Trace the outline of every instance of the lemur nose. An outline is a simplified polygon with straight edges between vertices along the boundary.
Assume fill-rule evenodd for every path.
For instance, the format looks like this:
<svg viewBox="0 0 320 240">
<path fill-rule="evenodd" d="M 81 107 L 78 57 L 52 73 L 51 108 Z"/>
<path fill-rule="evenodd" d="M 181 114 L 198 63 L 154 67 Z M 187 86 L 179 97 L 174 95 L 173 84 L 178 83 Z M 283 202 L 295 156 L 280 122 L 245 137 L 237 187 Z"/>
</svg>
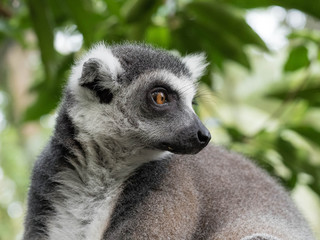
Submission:
<svg viewBox="0 0 320 240">
<path fill-rule="evenodd" d="M 211 138 L 211 135 L 207 128 L 203 127 L 205 128 L 201 128 L 197 133 L 198 139 L 201 144 L 202 145 L 206 146 L 209 142 Z"/>
</svg>

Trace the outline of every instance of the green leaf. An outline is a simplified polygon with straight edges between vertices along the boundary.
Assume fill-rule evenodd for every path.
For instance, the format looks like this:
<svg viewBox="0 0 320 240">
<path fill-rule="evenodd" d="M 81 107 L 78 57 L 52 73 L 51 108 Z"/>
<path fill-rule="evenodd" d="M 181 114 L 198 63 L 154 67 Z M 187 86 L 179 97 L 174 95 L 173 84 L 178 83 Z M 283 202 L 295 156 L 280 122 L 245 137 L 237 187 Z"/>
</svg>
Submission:
<svg viewBox="0 0 320 240">
<path fill-rule="evenodd" d="M 310 15 L 315 17 L 320 18 L 320 1 L 307 1 L 295 0 L 291 0 L 281 1 L 273 0 L 272 3 L 283 7 L 289 9 L 293 9 L 291 8 L 297 9 Z"/>
<path fill-rule="evenodd" d="M 295 127 L 291 127 L 290 129 L 296 132 L 300 135 L 304 137 L 306 139 L 312 142 L 320 147 L 320 131 L 310 126 L 297 126 Z"/>
<path fill-rule="evenodd" d="M 212 41 L 211 43 L 210 34 L 206 30 L 201 28 L 192 21 L 188 20 L 189 19 L 184 19 L 183 24 L 178 28 L 171 31 L 171 37 L 172 39 L 171 44 L 171 48 L 179 50 L 183 54 L 194 52 L 201 52 L 205 51 L 208 56 L 208 59 L 222 69 L 223 67 L 223 62 L 227 56 L 224 55 L 224 51 L 230 51 L 230 49 L 225 49 L 219 45 L 221 39 L 219 36 L 214 40 L 216 40 L 214 45 Z M 236 54 L 232 54 L 233 57 Z M 201 41 L 198 40 L 201 39 Z"/>
<path fill-rule="evenodd" d="M 53 15 L 56 26 L 60 26 L 66 23 L 70 19 L 69 14 L 68 8 L 66 8 L 66 5 L 64 0 L 48 0 L 48 4 L 50 5 L 50 10 L 52 15 Z"/>
<path fill-rule="evenodd" d="M 200 50 L 204 49 L 209 50 L 209 55 L 214 59 L 216 56 L 218 58 L 222 56 L 237 62 L 248 68 L 251 67 L 244 49 L 245 45 L 253 44 L 266 50 L 267 49 L 264 43 L 261 39 L 250 27 L 241 16 L 235 14 L 234 10 L 228 6 L 209 1 L 200 1 L 198 2 L 192 2 L 184 7 L 186 8 L 179 13 L 177 21 L 178 23 L 180 20 L 180 26 L 173 30 L 175 32 L 175 39 L 180 38 L 179 43 L 183 42 L 190 47 L 190 45 L 197 44 L 198 46 L 191 47 L 189 50 L 195 49 Z M 177 46 L 179 50 L 178 43 Z"/>
<path fill-rule="evenodd" d="M 283 100 L 287 98 L 288 96 L 292 96 L 292 99 L 297 99 L 307 101 L 310 106 L 315 107 L 320 107 L 320 99 L 319 95 L 320 91 L 320 85 L 311 85 L 313 86 L 309 86 L 302 90 L 297 91 L 299 92 L 294 92 L 293 90 L 283 89 L 270 94 L 266 95 L 266 97 L 275 98 Z"/>
<path fill-rule="evenodd" d="M 71 54 L 66 56 L 62 59 L 60 59 L 60 63 L 57 68 L 54 79 L 54 83 L 55 84 L 51 85 L 47 83 L 49 82 L 43 81 L 38 85 L 33 88 L 32 91 L 37 93 L 37 99 L 25 112 L 22 121 L 31 121 L 39 119 L 43 115 L 47 114 L 54 110 L 57 106 L 60 99 L 62 95 L 62 89 L 67 77 L 68 70 L 71 66 L 74 60 L 74 56 L 75 55 Z"/>
<path fill-rule="evenodd" d="M 288 35 L 287 37 L 290 39 L 301 39 L 313 42 L 319 45 L 320 43 L 320 31 L 314 30 L 307 29 L 309 30 L 304 29 L 304 30 L 295 31 Z"/>
<path fill-rule="evenodd" d="M 261 0 L 257 1 L 247 0 L 217 0 L 217 2 L 225 3 L 239 7 L 248 9 L 253 8 L 257 8 L 266 7 L 274 5 L 276 5 L 276 1 L 272 0 Z"/>
<path fill-rule="evenodd" d="M 111 14 L 112 15 L 114 15 L 118 17 L 118 19 L 123 20 L 123 17 L 121 13 L 121 9 L 122 3 L 116 0 L 104 0 L 107 5 L 107 8 Z"/>
<path fill-rule="evenodd" d="M 66 0 L 65 2 L 68 9 L 71 17 L 76 24 L 79 30 L 83 35 L 85 44 L 89 46 L 95 42 L 101 40 L 96 37 L 98 25 L 102 23 L 103 17 L 96 13 L 92 10 L 91 1 L 87 0 Z"/>
<path fill-rule="evenodd" d="M 244 18 L 236 12 L 236 9 L 224 4 L 219 4 L 215 2 L 211 1 L 204 1 L 202 2 L 196 2 L 190 3 L 188 7 L 197 13 L 197 18 L 198 16 L 199 21 L 203 20 L 203 22 L 212 26 L 221 32 L 228 32 L 228 34 L 244 45 L 247 44 L 252 44 L 257 46 L 265 50 L 268 50 L 265 44 L 262 39 L 258 36 L 246 22 Z"/>
<path fill-rule="evenodd" d="M 320 174 L 319 167 L 310 166 L 308 173 L 313 177 L 313 181 L 310 183 L 309 184 L 310 188 L 316 193 L 317 193 L 319 197 L 320 195 Z"/>
<path fill-rule="evenodd" d="M 31 105 L 25 112 L 22 120 L 26 122 L 27 121 L 31 121 L 39 119 L 42 115 L 48 114 L 49 112 L 57 107 L 57 104 L 61 96 L 61 87 L 60 85 L 60 89 L 52 88 L 54 89 L 42 85 L 42 88 L 39 88 L 37 99 L 34 104 Z"/>
<path fill-rule="evenodd" d="M 308 49 L 303 44 L 292 49 L 285 64 L 284 69 L 284 70 L 288 72 L 297 70 L 302 68 L 307 67 L 310 65 L 310 61 L 308 55 Z"/>
<path fill-rule="evenodd" d="M 169 29 L 165 27 L 157 27 L 153 26 L 148 28 L 146 34 L 145 38 L 146 42 L 153 44 L 160 47 L 167 48 L 168 48 L 169 45 L 170 35 Z"/>
<path fill-rule="evenodd" d="M 281 1 L 277 0 L 261 0 L 257 1 L 247 0 L 219 0 L 219 2 L 222 2 L 231 4 L 238 7 L 247 8 L 257 8 L 273 6 L 280 6 L 288 9 L 292 9 L 293 8 L 299 10 L 315 17 L 320 18 L 320 1 L 314 0 L 316 1 L 312 1 L 290 0 Z"/>
<path fill-rule="evenodd" d="M 244 142 L 244 141 L 247 137 L 240 131 L 236 127 L 230 126 L 225 126 L 224 128 L 232 139 L 232 142 Z"/>
<path fill-rule="evenodd" d="M 7 35 L 7 36 L 11 35 L 11 33 L 13 30 L 9 24 L 7 23 L 9 22 L 2 19 L 0 19 L 0 34 Z"/>
<path fill-rule="evenodd" d="M 33 0 L 28 0 L 27 3 L 29 10 L 31 20 L 38 40 L 38 44 L 41 52 L 41 56 L 42 62 L 45 68 L 46 80 L 50 82 L 53 80 L 53 76 L 55 69 L 55 65 L 56 53 L 54 49 L 54 43 L 53 45 L 54 37 L 53 33 L 54 31 L 54 25 L 51 13 L 46 0 L 41 1 Z"/>
<path fill-rule="evenodd" d="M 150 19 L 151 16 L 160 5 L 163 2 L 159 0 L 149 1 L 151 0 L 132 0 L 130 1 L 126 1 L 126 4 L 123 6 L 122 13 L 124 16 L 127 23 L 133 23 Z"/>
<path fill-rule="evenodd" d="M 290 179 L 286 181 L 286 185 L 289 189 L 293 189 L 295 186 L 297 182 L 297 178 L 299 171 L 301 171 L 302 170 L 300 166 L 299 160 L 297 157 L 297 152 L 295 147 L 291 143 L 279 136 L 279 137 L 276 142 L 276 146 L 277 152 L 281 155 L 283 159 L 283 163 L 290 169 L 292 174 Z"/>
</svg>

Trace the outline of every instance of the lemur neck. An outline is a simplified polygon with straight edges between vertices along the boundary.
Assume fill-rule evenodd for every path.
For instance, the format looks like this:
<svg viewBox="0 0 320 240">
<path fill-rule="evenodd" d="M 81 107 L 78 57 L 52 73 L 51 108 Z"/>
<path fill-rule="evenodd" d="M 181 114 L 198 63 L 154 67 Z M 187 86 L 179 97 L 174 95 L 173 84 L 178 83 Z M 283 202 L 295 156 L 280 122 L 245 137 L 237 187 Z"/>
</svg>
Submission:
<svg viewBox="0 0 320 240">
<path fill-rule="evenodd" d="M 112 136 L 105 136 L 101 139 L 91 136 L 90 134 L 77 129 L 72 122 L 67 112 L 61 109 L 57 119 L 57 123 L 54 136 L 58 141 L 68 149 L 72 156 L 67 158 L 79 174 L 79 176 L 84 178 L 83 181 L 96 175 L 103 175 L 98 177 L 100 177 L 118 180 L 120 179 L 124 179 L 130 176 L 134 170 L 146 162 L 154 160 L 160 160 L 168 156 L 170 154 L 164 151 L 148 149 L 144 149 L 135 144 L 121 141 Z"/>
<path fill-rule="evenodd" d="M 131 175 L 132 172 L 140 166 L 145 163 L 154 160 L 160 160 L 169 154 L 159 150 L 145 149 L 133 144 L 125 144 L 117 140 L 112 137 L 106 137 L 102 139 L 92 138 L 86 134 L 80 133 L 77 138 L 83 147 L 84 145 L 85 159 L 82 160 L 85 161 L 88 166 L 93 165 L 93 164 L 106 170 L 109 171 L 109 177 L 113 179 L 124 179 Z"/>
<path fill-rule="evenodd" d="M 55 215 L 48 224 L 50 230 L 49 239 L 79 239 L 83 240 L 96 239 L 102 239 L 103 234 L 109 225 L 112 214 L 118 198 L 122 190 L 123 184 L 130 175 L 141 165 L 147 161 L 158 159 L 162 154 L 156 151 L 142 149 L 134 151 L 130 148 L 108 138 L 104 140 L 93 138 L 88 134 L 80 132 L 73 132 L 65 126 L 60 125 L 54 136 L 55 140 L 58 140 L 58 144 L 68 149 L 65 159 L 72 167 L 63 169 L 56 178 L 58 183 L 57 188 L 58 197 L 52 200 L 55 211 Z"/>
</svg>

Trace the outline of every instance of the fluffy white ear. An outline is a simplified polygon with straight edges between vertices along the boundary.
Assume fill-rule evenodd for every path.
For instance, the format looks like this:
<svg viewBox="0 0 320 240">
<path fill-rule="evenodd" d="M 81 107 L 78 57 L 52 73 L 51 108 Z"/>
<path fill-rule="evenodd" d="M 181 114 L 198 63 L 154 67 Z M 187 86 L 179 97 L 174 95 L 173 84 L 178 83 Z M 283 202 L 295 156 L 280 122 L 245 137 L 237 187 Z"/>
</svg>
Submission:
<svg viewBox="0 0 320 240">
<path fill-rule="evenodd" d="M 119 61 L 112 53 L 112 51 L 103 43 L 98 43 L 89 50 L 88 53 L 78 60 L 74 66 L 73 66 L 71 75 L 69 81 L 69 87 L 76 92 L 80 85 L 84 85 L 85 82 L 91 82 L 98 73 L 106 75 L 108 78 L 103 79 L 106 81 L 100 81 L 100 84 L 112 89 L 116 87 L 117 83 L 117 77 L 123 70 Z"/>
<path fill-rule="evenodd" d="M 208 64 L 206 61 L 206 57 L 204 53 L 200 53 L 196 54 L 191 54 L 186 56 L 182 58 L 182 62 L 186 65 L 190 72 L 193 80 L 198 80 L 203 75 Z"/>
</svg>

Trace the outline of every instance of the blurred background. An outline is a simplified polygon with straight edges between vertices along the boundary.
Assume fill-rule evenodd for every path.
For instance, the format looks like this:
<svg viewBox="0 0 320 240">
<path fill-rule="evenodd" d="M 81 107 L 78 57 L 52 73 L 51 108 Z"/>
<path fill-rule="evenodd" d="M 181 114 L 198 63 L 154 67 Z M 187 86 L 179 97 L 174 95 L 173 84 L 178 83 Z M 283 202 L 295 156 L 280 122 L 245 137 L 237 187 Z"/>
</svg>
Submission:
<svg viewBox="0 0 320 240">
<path fill-rule="evenodd" d="M 48 140 L 54 126 L 55 110 L 59 103 L 62 87 L 67 79 L 71 65 L 81 52 L 102 39 L 108 44 L 126 41 L 142 41 L 177 52 L 183 55 L 195 52 L 205 52 L 210 65 L 200 84 L 197 100 L 196 111 L 211 131 L 213 138 L 212 142 L 242 153 L 252 159 L 276 178 L 286 187 L 320 239 L 320 22 L 320 1 L 310 0 L 288 0 L 284 1 L 266 0 L 255 1 L 247 0 L 111 0 L 1 0 L 0 5 L 0 240 L 21 239 L 30 171 L 35 160 Z"/>
</svg>

